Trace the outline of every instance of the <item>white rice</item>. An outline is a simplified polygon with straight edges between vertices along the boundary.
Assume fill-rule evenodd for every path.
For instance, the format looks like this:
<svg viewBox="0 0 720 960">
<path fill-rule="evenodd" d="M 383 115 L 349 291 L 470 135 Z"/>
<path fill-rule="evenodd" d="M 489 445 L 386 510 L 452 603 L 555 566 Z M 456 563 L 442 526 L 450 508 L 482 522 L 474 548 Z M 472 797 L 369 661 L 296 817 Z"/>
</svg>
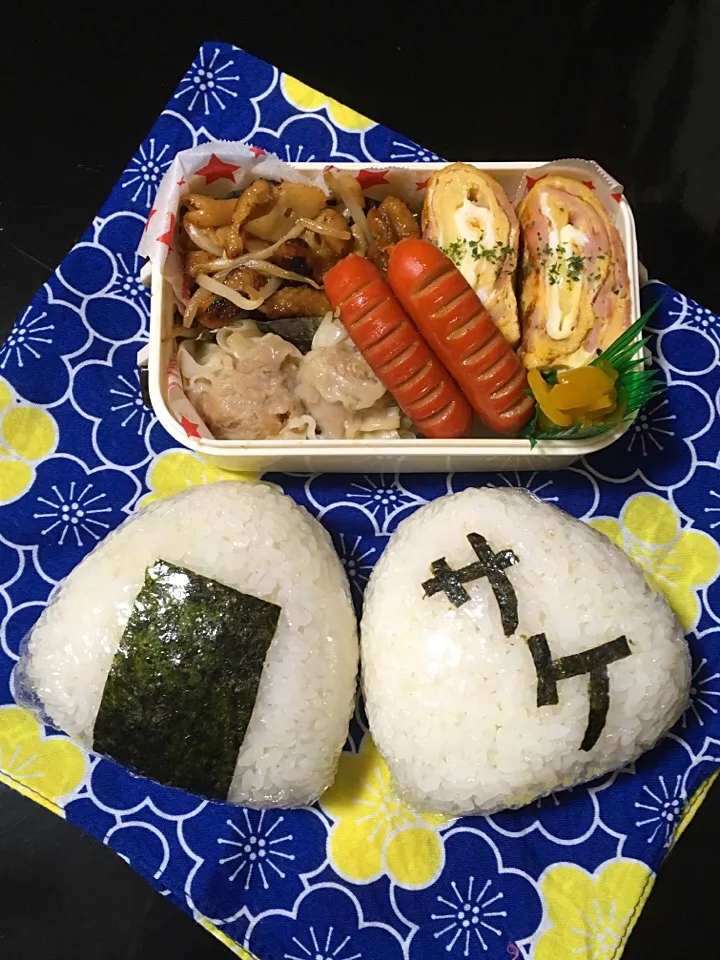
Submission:
<svg viewBox="0 0 720 960">
<path fill-rule="evenodd" d="M 91 748 L 95 721 L 111 664 L 147 567 L 160 558 L 282 607 L 278 628 L 268 651 L 253 715 L 242 744 L 228 797 L 231 802 L 262 806 L 292 806 L 313 802 L 333 780 L 354 702 L 358 653 L 356 623 L 345 573 L 325 529 L 303 509 L 272 486 L 229 481 L 195 488 L 156 503 L 132 517 L 102 543 L 68 576 L 27 640 L 20 669 L 21 685 L 35 689 L 51 722 Z M 212 690 L 208 691 L 207 710 L 212 714 Z"/>
<path fill-rule="evenodd" d="M 681 627 L 663 597 L 648 585 L 641 569 L 603 535 L 521 490 L 472 489 L 434 501 L 400 524 L 373 573 L 366 593 L 361 635 L 364 689 L 371 732 L 405 798 L 415 807 L 453 814 L 486 813 L 524 804 L 553 790 L 586 781 L 632 760 L 655 744 L 678 719 L 687 703 L 690 679 L 689 654 Z M 559 704 L 537 707 L 537 675 L 526 639 L 544 631 L 553 659 L 581 652 L 624 634 L 630 643 L 632 655 L 609 666 L 610 704 L 605 728 L 589 753 L 580 749 L 588 719 L 588 675 L 558 681 Z M 465 536 L 471 531 L 483 535 L 495 552 L 512 548 L 520 562 L 506 570 L 518 597 L 519 625 L 513 637 L 503 635 L 498 605 L 486 578 L 464 585 L 472 600 L 455 609 L 444 593 L 425 598 L 422 583 L 432 577 L 430 563 L 444 556 L 454 570 L 477 560 Z"/>
</svg>

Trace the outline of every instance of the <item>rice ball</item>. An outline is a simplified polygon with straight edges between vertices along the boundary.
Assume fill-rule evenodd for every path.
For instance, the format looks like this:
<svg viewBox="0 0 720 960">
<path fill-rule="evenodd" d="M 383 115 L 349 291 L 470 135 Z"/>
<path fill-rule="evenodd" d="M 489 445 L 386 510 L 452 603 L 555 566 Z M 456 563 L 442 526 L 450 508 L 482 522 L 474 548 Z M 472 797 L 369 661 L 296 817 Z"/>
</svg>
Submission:
<svg viewBox="0 0 720 960">
<path fill-rule="evenodd" d="M 212 796 L 216 795 L 195 786 L 220 753 L 229 751 L 221 799 L 256 806 L 296 806 L 312 802 L 332 783 L 354 703 L 358 657 L 357 628 L 346 575 L 326 530 L 308 513 L 273 486 L 229 481 L 193 488 L 142 509 L 112 533 L 69 574 L 27 638 L 15 676 L 16 698 L 53 726 L 131 766 L 127 759 L 96 744 L 96 721 L 104 720 L 109 688 L 114 685 L 114 709 L 102 739 L 122 743 L 128 737 L 154 755 L 148 769 L 141 764 L 134 768 L 154 778 Z M 175 764 L 199 773 L 200 779 L 177 780 L 173 768 L 165 781 L 153 771 L 167 769 L 167 736 L 177 739 L 180 724 L 188 725 Z M 250 689 L 249 721 L 242 737 L 234 740 L 240 698 L 248 685 L 245 657 L 259 655 L 258 678 Z M 245 609 L 264 620 L 265 644 L 256 655 L 248 648 L 253 628 L 246 621 Z M 159 602 L 148 577 L 153 571 L 157 584 L 167 587 Z M 126 649 L 128 626 L 138 623 L 131 649 Z M 182 648 L 177 632 L 193 616 Z M 235 611 L 238 624 L 222 622 L 225 610 Z M 155 729 L 143 729 L 149 715 Z M 159 648 L 154 631 L 162 626 Z M 135 680 L 142 689 L 135 703 Z M 114 684 L 119 674 L 125 686 Z"/>
<path fill-rule="evenodd" d="M 592 779 L 637 758 L 665 735 L 687 707 L 691 661 L 682 629 L 663 596 L 649 586 L 641 569 L 603 535 L 523 490 L 483 488 L 443 497 L 423 507 L 399 525 L 368 581 L 361 630 L 363 685 L 371 733 L 405 799 L 419 809 L 458 815 L 493 812 L 523 805 L 547 793 Z"/>
</svg>

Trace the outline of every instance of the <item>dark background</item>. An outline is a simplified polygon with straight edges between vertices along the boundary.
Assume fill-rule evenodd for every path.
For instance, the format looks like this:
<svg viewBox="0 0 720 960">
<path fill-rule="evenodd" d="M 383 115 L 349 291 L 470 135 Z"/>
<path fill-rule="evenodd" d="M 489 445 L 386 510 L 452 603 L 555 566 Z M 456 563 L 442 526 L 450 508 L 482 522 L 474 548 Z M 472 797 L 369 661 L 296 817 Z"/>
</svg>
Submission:
<svg viewBox="0 0 720 960">
<path fill-rule="evenodd" d="M 232 42 L 450 159 L 546 159 L 575 155 L 596 159 L 624 184 L 636 217 L 641 256 L 650 273 L 716 310 L 720 310 L 720 4 L 719 0 L 526 2 L 428 3 L 423 15 L 418 4 L 367 3 L 271 4 L 256 2 L 201 4 L 188 16 L 172 5 L 24 4 L 2 26 L 0 105 L 4 137 L 0 155 L 0 336 L 86 228 L 205 39 Z M 228 951 L 143 883 L 118 857 L 30 801 L 0 786 L 0 957 L 4 960 L 71 957 L 75 960 L 148 960 L 152 958 L 223 960 Z M 624 955 L 627 960 L 713 955 L 720 881 L 714 869 L 720 847 L 720 789 L 718 785 L 669 858 Z"/>
</svg>

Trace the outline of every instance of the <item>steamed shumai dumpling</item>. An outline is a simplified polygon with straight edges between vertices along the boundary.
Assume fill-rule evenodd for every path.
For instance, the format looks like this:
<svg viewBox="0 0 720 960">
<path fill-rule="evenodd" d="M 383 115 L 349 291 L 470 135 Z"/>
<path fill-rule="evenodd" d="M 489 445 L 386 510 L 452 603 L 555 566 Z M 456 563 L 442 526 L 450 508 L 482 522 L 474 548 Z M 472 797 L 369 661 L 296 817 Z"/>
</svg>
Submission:
<svg viewBox="0 0 720 960">
<path fill-rule="evenodd" d="M 634 759 L 654 745 L 678 719 L 686 705 L 690 679 L 689 653 L 682 629 L 663 596 L 649 586 L 641 569 L 599 532 L 524 491 L 481 488 L 443 497 L 422 508 L 399 525 L 370 577 L 361 628 L 363 684 L 371 733 L 405 799 L 416 808 L 458 815 L 492 812 L 525 804 L 552 791 L 589 780 Z"/>
</svg>

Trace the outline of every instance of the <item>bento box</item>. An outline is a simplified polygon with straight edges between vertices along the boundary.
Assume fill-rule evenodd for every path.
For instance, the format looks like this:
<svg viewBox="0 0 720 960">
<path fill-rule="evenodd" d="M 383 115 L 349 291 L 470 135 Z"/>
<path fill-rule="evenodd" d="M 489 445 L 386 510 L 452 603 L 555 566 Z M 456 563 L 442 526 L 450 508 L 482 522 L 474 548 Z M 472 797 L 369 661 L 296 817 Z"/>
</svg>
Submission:
<svg viewBox="0 0 720 960">
<path fill-rule="evenodd" d="M 461 439 L 437 440 L 423 438 L 370 440 L 290 439 L 232 440 L 189 435 L 174 414 L 169 399 L 172 382 L 174 343 L 170 334 L 174 322 L 175 300 L 172 286 L 160 267 L 153 265 L 151 276 L 151 306 L 148 369 L 149 393 L 153 408 L 161 423 L 174 440 L 219 466 L 234 471 L 340 472 L 355 473 L 390 472 L 438 472 L 560 469 L 613 443 L 630 427 L 632 420 L 623 421 L 610 431 L 590 439 L 551 440 L 539 441 L 532 449 L 528 439 L 483 436 L 480 428 L 476 435 Z M 617 198 L 616 225 L 626 252 L 631 303 L 634 316 L 639 316 L 640 304 L 636 233 L 632 211 L 624 195 Z M 402 164 L 337 163 L 334 168 L 358 175 L 363 171 L 399 175 L 405 173 L 414 186 L 416 210 L 422 205 L 424 181 L 447 164 L 422 162 Z M 502 185 L 509 197 L 514 197 L 525 173 L 542 165 L 541 161 L 477 162 L 472 165 L 489 173 Z M 327 164 L 299 163 L 289 165 L 304 175 L 321 175 Z"/>
</svg>

